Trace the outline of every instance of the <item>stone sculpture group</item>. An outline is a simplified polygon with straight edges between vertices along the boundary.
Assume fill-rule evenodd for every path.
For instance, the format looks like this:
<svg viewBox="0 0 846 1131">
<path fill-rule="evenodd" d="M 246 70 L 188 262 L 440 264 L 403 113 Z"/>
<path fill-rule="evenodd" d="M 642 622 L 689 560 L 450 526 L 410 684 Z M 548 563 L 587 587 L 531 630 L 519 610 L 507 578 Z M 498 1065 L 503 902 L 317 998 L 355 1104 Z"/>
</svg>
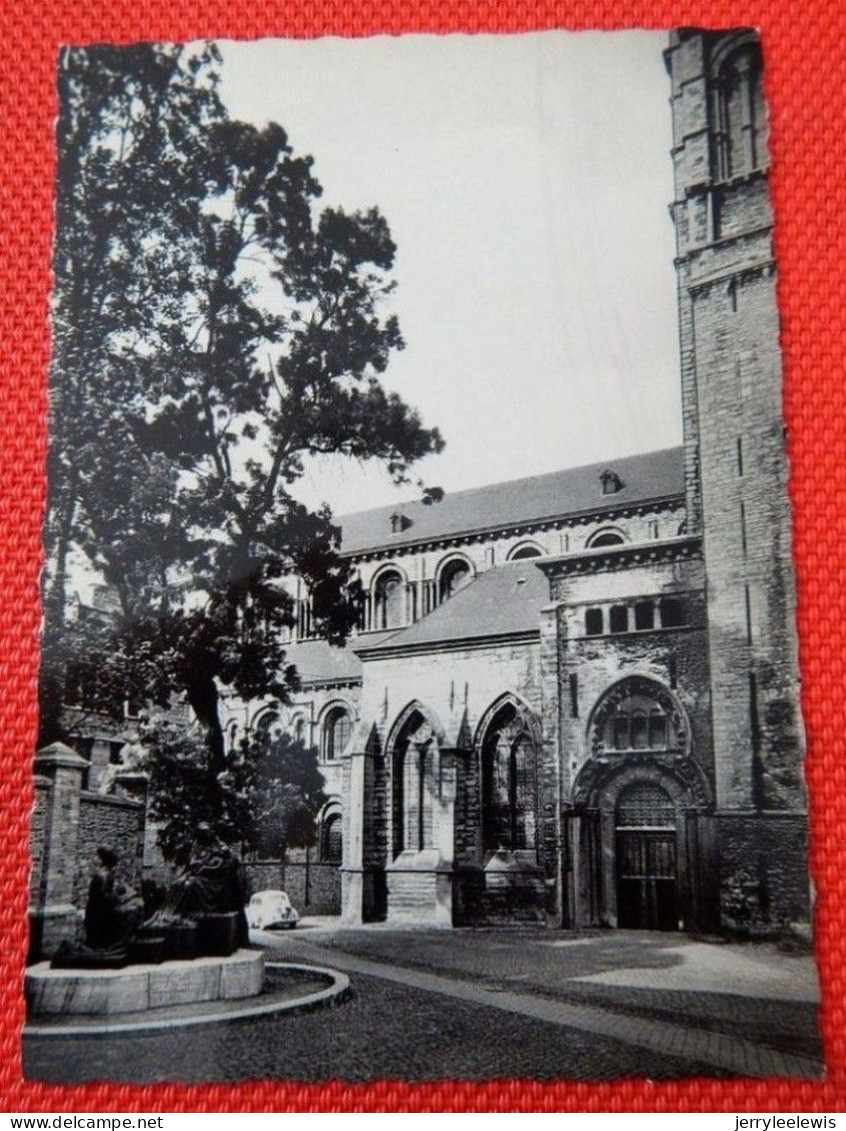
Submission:
<svg viewBox="0 0 846 1131">
<path fill-rule="evenodd" d="M 136 963 L 158 963 L 166 960 L 228 955 L 248 944 L 248 929 L 244 907 L 248 896 L 240 863 L 234 851 L 218 839 L 208 825 L 200 825 L 186 860 L 167 892 L 163 905 L 145 919 L 142 897 L 117 877 L 118 855 L 106 845 L 98 848 L 87 898 L 84 921 L 85 942 L 65 941 L 51 963 L 56 968 L 117 968 Z"/>
</svg>

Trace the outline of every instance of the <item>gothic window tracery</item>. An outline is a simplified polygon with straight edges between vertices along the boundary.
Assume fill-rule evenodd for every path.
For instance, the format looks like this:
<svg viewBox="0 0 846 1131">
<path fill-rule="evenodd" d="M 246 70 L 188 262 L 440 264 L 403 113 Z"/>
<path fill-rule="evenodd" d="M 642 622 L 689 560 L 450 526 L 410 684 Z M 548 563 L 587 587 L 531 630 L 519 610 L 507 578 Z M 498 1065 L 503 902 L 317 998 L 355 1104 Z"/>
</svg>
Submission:
<svg viewBox="0 0 846 1131">
<path fill-rule="evenodd" d="M 419 851 L 434 846 L 434 808 L 436 749 L 433 730 L 420 711 L 414 711 L 403 726 L 396 743 L 394 767 L 394 842 L 395 856 L 404 851 Z"/>
<path fill-rule="evenodd" d="M 626 696 L 618 703 L 608 719 L 606 726 L 606 747 L 619 751 L 630 750 L 658 750 L 667 748 L 667 719 L 664 711 L 659 704 L 644 695 L 635 694 Z"/>
<path fill-rule="evenodd" d="M 689 725 L 683 711 L 671 693 L 657 680 L 640 676 L 630 676 L 612 686 L 600 700 L 594 710 L 589 727 L 591 753 L 598 757 L 610 752 L 638 751 L 688 753 L 690 744 Z"/>
<path fill-rule="evenodd" d="M 485 852 L 503 848 L 512 851 L 534 850 L 536 845 L 536 762 L 534 742 L 524 713 L 509 702 L 501 708 L 490 722 L 482 743 L 483 845 Z"/>
</svg>

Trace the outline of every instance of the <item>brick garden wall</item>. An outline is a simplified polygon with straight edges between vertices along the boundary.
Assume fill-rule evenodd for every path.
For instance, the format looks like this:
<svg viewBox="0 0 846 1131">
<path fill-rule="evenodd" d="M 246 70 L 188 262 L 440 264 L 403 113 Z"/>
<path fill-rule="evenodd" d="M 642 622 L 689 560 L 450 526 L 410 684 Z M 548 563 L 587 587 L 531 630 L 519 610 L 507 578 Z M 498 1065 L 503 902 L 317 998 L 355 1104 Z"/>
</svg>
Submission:
<svg viewBox="0 0 846 1131">
<path fill-rule="evenodd" d="M 251 893 L 269 889 L 286 891 L 293 905 L 300 915 L 338 915 L 341 909 L 341 879 L 340 868 L 336 865 L 310 861 L 306 866 L 303 852 L 295 850 L 287 861 L 252 861 L 244 865 Z"/>
<path fill-rule="evenodd" d="M 811 917 L 810 896 L 807 868 L 808 832 L 806 818 L 802 814 L 770 813 L 766 814 L 719 815 L 715 823 L 719 866 L 720 905 L 722 924 L 752 931 L 774 931 L 789 923 L 808 923 Z"/>
</svg>

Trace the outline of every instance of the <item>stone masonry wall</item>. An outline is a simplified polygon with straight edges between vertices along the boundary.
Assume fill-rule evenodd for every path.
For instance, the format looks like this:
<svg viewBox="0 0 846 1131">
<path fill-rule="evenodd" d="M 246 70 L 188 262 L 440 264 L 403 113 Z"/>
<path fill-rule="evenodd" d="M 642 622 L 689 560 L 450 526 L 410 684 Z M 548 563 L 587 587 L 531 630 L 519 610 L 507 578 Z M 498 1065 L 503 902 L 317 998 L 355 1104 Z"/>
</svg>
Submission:
<svg viewBox="0 0 846 1131">
<path fill-rule="evenodd" d="M 691 529 L 702 529 L 707 567 L 716 780 L 719 805 L 725 808 L 803 810 L 806 804 L 802 772 L 803 743 L 798 705 L 797 654 L 786 458 L 784 450 L 778 315 L 764 140 L 760 139 L 757 168 L 721 182 L 715 163 L 717 144 L 712 114 L 717 98 L 712 62 L 731 36 L 754 50 L 753 36 L 684 31 L 673 34 L 667 56 L 672 86 L 676 196 L 673 211 L 677 235 L 683 406 Z"/>
<path fill-rule="evenodd" d="M 560 694 L 547 686 L 544 698 L 547 716 L 556 707 L 562 767 L 562 804 L 568 805 L 573 782 L 590 754 L 588 729 L 593 708 L 611 685 L 624 676 L 636 674 L 657 679 L 679 700 L 690 723 L 693 755 L 713 782 L 706 621 L 701 560 L 686 559 L 581 575 L 552 577 L 552 591 L 559 604 L 557 617 L 559 648 L 558 657 L 549 656 L 547 680 L 556 679 Z M 601 601 L 623 604 L 670 595 L 683 600 L 685 627 L 661 628 L 587 636 L 585 628 L 586 610 Z"/>
<path fill-rule="evenodd" d="M 724 926 L 756 933 L 776 932 L 791 923 L 808 923 L 811 917 L 810 896 L 806 863 L 808 847 L 807 823 L 803 817 L 791 814 L 750 814 L 741 815 L 721 814 L 716 821 L 717 847 L 719 860 L 720 912 Z"/>
<path fill-rule="evenodd" d="M 112 796 L 104 796 L 83 792 L 81 796 L 78 847 L 74 886 L 74 902 L 77 907 L 84 908 L 95 854 L 99 845 L 107 845 L 119 855 L 118 874 L 119 878 L 140 892 L 143 860 L 144 804 Z"/>
<path fill-rule="evenodd" d="M 47 778 L 35 777 L 35 799 L 31 818 L 30 847 L 31 870 L 30 875 L 30 906 L 36 906 L 39 901 L 42 887 L 45 862 L 48 810 L 48 797 L 51 784 Z"/>
<path fill-rule="evenodd" d="M 540 717 L 539 645 L 536 641 L 521 639 L 511 643 L 492 643 L 482 647 L 443 648 L 430 653 L 366 661 L 362 717 L 376 719 L 384 748 L 409 701 L 411 694 L 445 734 L 447 742 L 454 741 L 461 726 L 464 744 L 456 756 L 455 831 L 452 856 L 458 864 L 481 863 L 478 749 L 480 726 L 489 710 L 509 693 L 516 696 Z M 372 866 L 385 867 L 393 857 L 390 823 L 391 761 L 389 755 L 367 760 L 372 767 L 367 800 L 369 837 L 367 855 Z M 548 777 L 539 766 L 539 790 Z"/>
<path fill-rule="evenodd" d="M 245 872 L 251 894 L 264 890 L 285 890 L 299 915 L 338 915 L 341 908 L 341 882 L 340 869 L 336 865 L 318 862 L 310 858 L 306 865 L 304 850 L 293 850 L 287 860 L 261 861 L 251 861 L 245 864 Z"/>
</svg>

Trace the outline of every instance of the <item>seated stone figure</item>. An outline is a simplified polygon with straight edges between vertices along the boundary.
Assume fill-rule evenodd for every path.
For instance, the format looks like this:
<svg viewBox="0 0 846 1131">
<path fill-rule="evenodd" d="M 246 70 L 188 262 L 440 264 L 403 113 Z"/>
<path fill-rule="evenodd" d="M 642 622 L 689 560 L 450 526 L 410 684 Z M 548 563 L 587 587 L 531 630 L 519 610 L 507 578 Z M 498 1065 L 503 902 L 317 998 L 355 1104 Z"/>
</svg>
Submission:
<svg viewBox="0 0 846 1131">
<path fill-rule="evenodd" d="M 207 824 L 201 824 L 197 830 L 194 845 L 187 864 L 171 886 L 162 907 L 143 924 L 138 937 L 143 940 L 159 936 L 167 941 L 166 951 L 169 957 L 191 957 L 195 954 L 229 953 L 236 948 L 248 944 L 248 930 L 244 908 L 246 896 L 239 859 L 230 848 L 219 840 Z"/>
<path fill-rule="evenodd" d="M 142 917 L 142 902 L 135 892 L 117 878 L 116 871 L 119 857 L 110 847 L 103 845 L 97 849 L 87 897 L 84 919 L 85 937 L 83 943 L 66 941 L 60 947 L 52 963 L 56 967 L 118 967 L 126 964 L 128 959 L 127 944 Z"/>
</svg>

